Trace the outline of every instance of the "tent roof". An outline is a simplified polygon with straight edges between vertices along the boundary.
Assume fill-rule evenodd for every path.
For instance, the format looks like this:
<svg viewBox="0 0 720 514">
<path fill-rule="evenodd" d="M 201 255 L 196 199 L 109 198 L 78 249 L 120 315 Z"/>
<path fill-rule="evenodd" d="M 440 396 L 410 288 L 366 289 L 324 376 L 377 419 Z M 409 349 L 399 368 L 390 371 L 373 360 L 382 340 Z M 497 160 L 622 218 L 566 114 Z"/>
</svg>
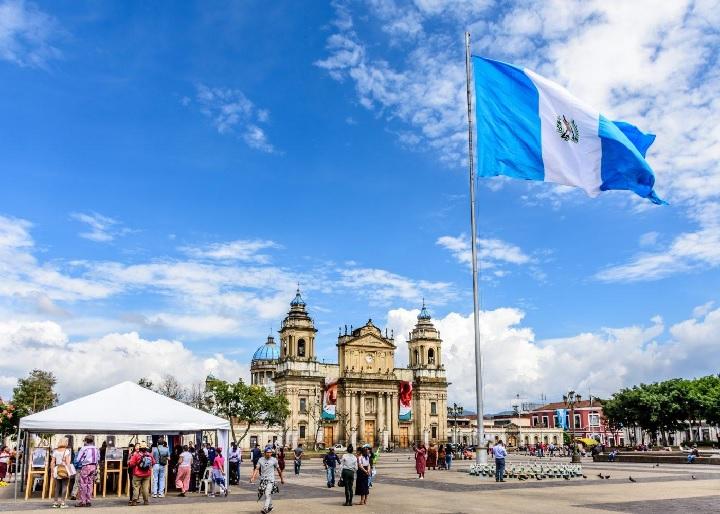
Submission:
<svg viewBox="0 0 720 514">
<path fill-rule="evenodd" d="M 132 382 L 127 381 L 47 410 L 24 417 L 20 419 L 20 428 L 31 432 L 52 433 L 60 432 L 75 433 L 113 433 L 144 434 L 199 431 L 204 430 L 228 430 L 230 426 L 228 420 L 212 415 L 152 391 Z"/>
</svg>

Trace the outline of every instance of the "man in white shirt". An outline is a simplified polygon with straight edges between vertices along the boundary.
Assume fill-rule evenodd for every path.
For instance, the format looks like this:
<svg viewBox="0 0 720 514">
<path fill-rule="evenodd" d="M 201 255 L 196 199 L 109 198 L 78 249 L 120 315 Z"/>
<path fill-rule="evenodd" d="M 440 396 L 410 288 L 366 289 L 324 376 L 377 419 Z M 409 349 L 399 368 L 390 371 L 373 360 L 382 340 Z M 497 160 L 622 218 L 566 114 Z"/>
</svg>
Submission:
<svg viewBox="0 0 720 514">
<path fill-rule="evenodd" d="M 504 447 L 502 440 L 499 440 L 492 448 L 493 455 L 495 459 L 496 469 L 495 476 L 496 482 L 505 482 L 504 478 L 505 464 L 505 459 L 507 455 L 507 451 Z"/>
</svg>

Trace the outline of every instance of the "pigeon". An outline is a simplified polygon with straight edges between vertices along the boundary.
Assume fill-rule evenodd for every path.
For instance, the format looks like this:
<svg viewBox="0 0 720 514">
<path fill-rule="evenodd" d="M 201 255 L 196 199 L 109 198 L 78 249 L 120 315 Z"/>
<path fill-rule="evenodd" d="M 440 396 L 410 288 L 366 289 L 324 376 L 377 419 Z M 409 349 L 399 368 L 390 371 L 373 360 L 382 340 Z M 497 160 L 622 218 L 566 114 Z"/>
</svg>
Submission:
<svg viewBox="0 0 720 514">
<path fill-rule="evenodd" d="M 569 476 L 565 475 L 563 475 L 563 477 L 565 480 L 569 480 Z"/>
<path fill-rule="evenodd" d="M 695 475 L 691 475 L 691 478 L 692 480 L 696 480 L 696 476 Z"/>
<path fill-rule="evenodd" d="M 601 474 L 603 473 L 599 473 L 597 476 L 601 479 L 602 479 L 605 477 Z"/>
<path fill-rule="evenodd" d="M 587 479 L 588 478 L 587 475 L 583 475 L 585 474 L 582 475 L 583 479 Z"/>
<path fill-rule="evenodd" d="M 636 480 L 631 477 L 633 476 L 629 476 L 629 481 L 634 483 L 637 482 Z"/>
<path fill-rule="evenodd" d="M 610 479 L 610 475 L 606 475 L 605 474 L 604 479 L 608 480 L 606 479 Z"/>
<path fill-rule="evenodd" d="M 657 463 L 653 466 L 656 467 L 660 467 L 660 465 L 661 464 Z"/>
<path fill-rule="evenodd" d="M 540 475 L 536 476 L 536 480 L 540 481 L 543 479 L 539 476 Z"/>
</svg>

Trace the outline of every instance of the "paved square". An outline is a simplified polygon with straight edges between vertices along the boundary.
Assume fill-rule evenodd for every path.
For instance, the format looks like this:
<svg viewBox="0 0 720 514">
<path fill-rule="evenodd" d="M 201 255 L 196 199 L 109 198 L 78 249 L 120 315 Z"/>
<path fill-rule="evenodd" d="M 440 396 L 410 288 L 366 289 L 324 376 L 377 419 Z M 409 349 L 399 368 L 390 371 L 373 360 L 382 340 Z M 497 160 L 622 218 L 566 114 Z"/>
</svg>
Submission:
<svg viewBox="0 0 720 514">
<path fill-rule="evenodd" d="M 583 462 L 583 471 L 588 478 L 568 481 L 557 479 L 532 480 L 521 482 L 511 479 L 504 483 L 496 483 L 490 479 L 470 476 L 465 471 L 469 466 L 468 462 L 454 462 L 455 471 L 428 471 L 425 481 L 415 478 L 413 462 L 408 453 L 382 454 L 376 486 L 372 488 L 367 506 L 354 506 L 355 511 L 379 513 L 457 513 L 490 512 L 516 513 L 569 511 L 575 513 L 625 512 L 632 513 L 720 513 L 720 466 L 669 465 L 658 468 L 643 464 L 599 463 Z M 186 498 L 171 496 L 162 500 L 153 500 L 150 506 L 128 507 L 125 500 L 114 498 L 98 499 L 90 512 L 136 512 L 211 513 L 260 512 L 261 504 L 257 502 L 255 488 L 247 482 L 249 468 L 243 467 L 244 482 L 233 489 L 229 498 L 208 498 L 196 495 Z M 275 513 L 328 512 L 342 506 L 344 499 L 342 488 L 327 489 L 319 458 L 304 463 L 300 477 L 287 474 L 287 481 L 275 499 Z M 1 490 L 0 511 L 40 512 L 49 510 L 50 502 L 34 500 L 28 502 L 12 500 L 12 486 Z M 607 481 L 597 478 L 598 473 L 611 476 Z M 512 457 L 513 461 L 528 461 L 525 457 Z M 631 475 L 636 483 L 628 481 Z"/>
</svg>

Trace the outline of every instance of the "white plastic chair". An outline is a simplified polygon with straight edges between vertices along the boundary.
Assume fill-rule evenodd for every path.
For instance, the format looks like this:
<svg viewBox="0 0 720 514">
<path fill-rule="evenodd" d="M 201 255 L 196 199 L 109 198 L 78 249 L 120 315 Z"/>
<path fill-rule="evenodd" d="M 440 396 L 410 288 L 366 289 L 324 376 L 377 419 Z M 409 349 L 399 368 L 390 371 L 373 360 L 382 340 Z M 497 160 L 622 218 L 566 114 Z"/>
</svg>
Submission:
<svg viewBox="0 0 720 514">
<path fill-rule="evenodd" d="M 211 474 L 212 468 L 207 467 L 204 472 L 203 476 L 200 482 L 199 493 L 205 493 L 205 496 L 209 494 L 211 490 L 212 479 Z"/>
</svg>

